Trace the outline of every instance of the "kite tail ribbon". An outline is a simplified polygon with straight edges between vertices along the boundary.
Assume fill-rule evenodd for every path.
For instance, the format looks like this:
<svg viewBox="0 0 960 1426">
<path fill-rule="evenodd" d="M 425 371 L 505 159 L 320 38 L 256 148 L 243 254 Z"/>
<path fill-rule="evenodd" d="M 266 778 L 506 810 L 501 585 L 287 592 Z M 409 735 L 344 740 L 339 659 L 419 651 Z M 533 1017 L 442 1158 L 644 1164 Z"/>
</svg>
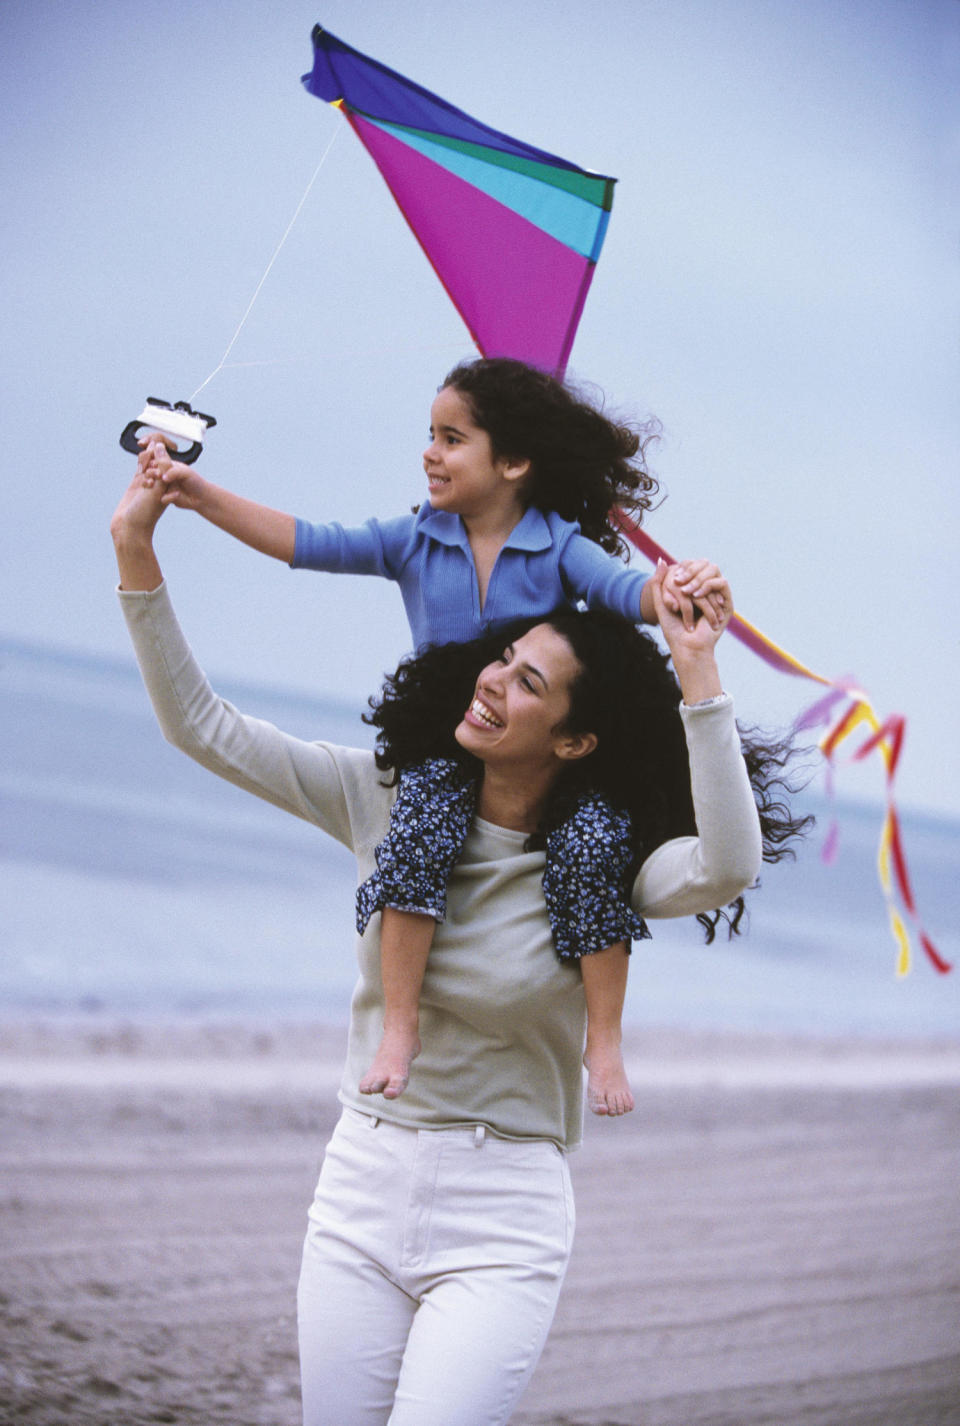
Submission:
<svg viewBox="0 0 960 1426">
<path fill-rule="evenodd" d="M 828 800 L 833 801 L 834 773 L 839 764 L 838 750 L 856 730 L 866 723 L 868 736 L 847 761 L 860 762 L 876 751 L 883 758 L 886 780 L 886 809 L 878 849 L 878 873 L 897 950 L 896 975 L 908 975 L 911 965 L 911 944 L 902 909 L 932 966 L 943 975 L 953 967 L 939 952 L 920 921 L 907 864 L 894 794 L 896 774 L 903 748 L 907 720 L 897 713 L 880 722 L 866 693 L 851 679 L 831 679 L 814 672 L 776 644 L 739 614 L 733 614 L 728 632 L 776 671 L 818 683 L 829 690 L 797 717 L 794 726 L 797 731 L 830 725 L 818 744 L 826 763 Z M 675 559 L 622 510 L 615 511 L 615 520 L 622 533 L 652 562 L 676 563 Z M 823 861 L 832 862 L 836 855 L 839 834 L 835 816 L 828 830 L 822 851 Z M 844 706 L 836 718 L 837 704 Z"/>
</svg>

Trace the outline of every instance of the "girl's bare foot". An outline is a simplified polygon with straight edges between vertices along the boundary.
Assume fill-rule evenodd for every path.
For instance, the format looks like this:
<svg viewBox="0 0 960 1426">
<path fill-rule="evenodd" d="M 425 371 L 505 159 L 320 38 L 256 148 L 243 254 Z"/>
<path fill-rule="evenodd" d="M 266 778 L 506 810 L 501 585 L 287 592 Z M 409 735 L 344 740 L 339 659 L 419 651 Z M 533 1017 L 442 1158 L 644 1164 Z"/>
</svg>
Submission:
<svg viewBox="0 0 960 1426">
<path fill-rule="evenodd" d="M 588 1045 L 584 1058 L 584 1064 L 588 1070 L 587 1101 L 589 1109 L 595 1114 L 617 1116 L 634 1110 L 635 1103 L 627 1078 L 619 1045 L 614 1043 Z"/>
<path fill-rule="evenodd" d="M 382 1093 L 385 1099 L 396 1099 L 403 1093 L 408 1084 L 412 1062 L 421 1052 L 421 1044 L 415 1028 L 399 1027 L 385 1027 L 383 1036 L 373 1063 L 359 1083 L 360 1093 L 367 1094 Z"/>
</svg>

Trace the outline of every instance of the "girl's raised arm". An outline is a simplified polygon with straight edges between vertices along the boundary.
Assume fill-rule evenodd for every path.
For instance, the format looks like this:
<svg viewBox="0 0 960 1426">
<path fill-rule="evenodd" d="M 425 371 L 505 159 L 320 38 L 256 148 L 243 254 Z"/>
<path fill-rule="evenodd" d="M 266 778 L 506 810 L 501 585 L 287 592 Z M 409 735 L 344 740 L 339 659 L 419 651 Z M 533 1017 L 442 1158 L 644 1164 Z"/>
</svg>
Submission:
<svg viewBox="0 0 960 1426">
<path fill-rule="evenodd" d="M 192 466 L 171 460 L 169 451 L 158 437 L 145 443 L 138 467 L 148 486 L 157 483 L 163 505 L 175 505 L 179 508 L 196 512 L 212 524 L 258 551 L 289 564 L 294 557 L 296 521 L 293 516 L 246 498 L 206 480 Z"/>
</svg>

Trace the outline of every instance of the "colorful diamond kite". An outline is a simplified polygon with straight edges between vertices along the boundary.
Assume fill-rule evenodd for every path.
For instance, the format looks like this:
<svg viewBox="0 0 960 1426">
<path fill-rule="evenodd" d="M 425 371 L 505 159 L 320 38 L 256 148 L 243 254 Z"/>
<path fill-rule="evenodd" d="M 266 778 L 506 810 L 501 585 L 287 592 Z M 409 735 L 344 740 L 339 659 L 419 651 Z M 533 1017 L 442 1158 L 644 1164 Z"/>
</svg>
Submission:
<svg viewBox="0 0 960 1426">
<path fill-rule="evenodd" d="M 313 29 L 314 67 L 302 80 L 310 94 L 338 105 L 374 160 L 409 225 L 483 355 L 515 357 L 562 376 L 608 225 L 615 179 L 590 172 L 485 125 L 401 75 L 347 45 L 318 25 Z"/>
</svg>

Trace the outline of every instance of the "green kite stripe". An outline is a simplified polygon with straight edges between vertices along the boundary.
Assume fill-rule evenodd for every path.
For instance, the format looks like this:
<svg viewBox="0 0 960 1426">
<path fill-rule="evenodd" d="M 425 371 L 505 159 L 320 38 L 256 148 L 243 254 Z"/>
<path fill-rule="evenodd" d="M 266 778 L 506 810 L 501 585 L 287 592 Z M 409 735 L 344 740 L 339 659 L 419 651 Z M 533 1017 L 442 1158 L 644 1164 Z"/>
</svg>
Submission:
<svg viewBox="0 0 960 1426">
<path fill-rule="evenodd" d="M 437 144 L 432 135 L 423 135 L 412 130 L 396 132 L 397 125 L 381 120 L 364 120 L 369 124 L 510 209 L 588 260 L 596 261 L 608 218 L 607 211 L 569 191 L 541 181 L 540 177 L 510 166 L 492 164 L 474 152 L 465 152 L 459 147 Z"/>
<path fill-rule="evenodd" d="M 356 109 L 361 116 L 398 137 L 405 136 L 412 142 L 419 141 L 457 151 L 483 162 L 516 172 L 566 191 L 595 206 L 609 211 L 612 207 L 614 179 L 575 168 L 556 166 L 505 152 L 492 147 L 374 117 Z"/>
</svg>

